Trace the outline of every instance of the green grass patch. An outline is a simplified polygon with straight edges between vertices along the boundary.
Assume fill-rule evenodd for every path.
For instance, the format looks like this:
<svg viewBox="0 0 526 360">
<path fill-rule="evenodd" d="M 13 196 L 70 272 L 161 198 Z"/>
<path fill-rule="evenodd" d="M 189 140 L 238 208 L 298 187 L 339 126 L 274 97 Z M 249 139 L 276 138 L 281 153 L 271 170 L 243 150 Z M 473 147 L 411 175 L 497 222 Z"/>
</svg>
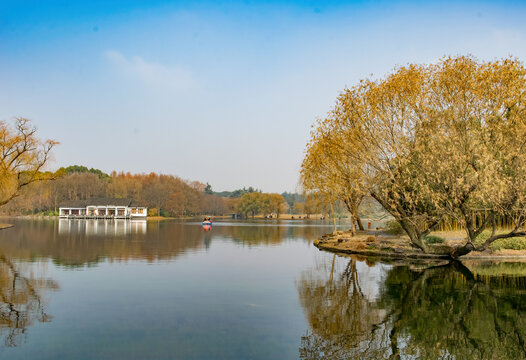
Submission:
<svg viewBox="0 0 526 360">
<path fill-rule="evenodd" d="M 490 245 L 490 249 L 495 251 L 496 250 L 503 250 L 507 249 L 512 250 L 526 250 L 526 237 L 512 237 L 514 238 L 500 239 L 495 241 Z M 475 244 L 479 245 L 486 241 L 491 235 L 491 231 L 485 231 L 479 235 L 475 242 Z M 497 231 L 497 234 L 504 233 L 508 232 L 505 230 Z"/>
<path fill-rule="evenodd" d="M 424 237 L 424 241 L 428 244 L 443 244 L 445 241 L 445 239 L 441 237 L 433 235 L 428 235 Z"/>
<path fill-rule="evenodd" d="M 512 249 L 513 250 L 526 250 L 526 238 L 522 237 L 515 237 L 517 238 L 513 238 L 503 239 L 497 240 L 490 245 L 490 248 L 493 250 Z"/>
</svg>

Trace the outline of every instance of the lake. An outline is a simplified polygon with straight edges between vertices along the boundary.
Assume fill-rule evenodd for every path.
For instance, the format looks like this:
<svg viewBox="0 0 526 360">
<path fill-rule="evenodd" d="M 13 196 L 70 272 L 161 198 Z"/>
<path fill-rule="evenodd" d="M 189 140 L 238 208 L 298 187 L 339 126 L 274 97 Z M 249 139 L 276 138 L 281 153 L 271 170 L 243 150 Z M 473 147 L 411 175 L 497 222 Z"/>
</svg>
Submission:
<svg viewBox="0 0 526 360">
<path fill-rule="evenodd" d="M 16 227 L 0 231 L 0 359 L 373 359 L 390 358 L 413 359 L 526 359 L 526 264 L 519 262 L 478 262 L 421 264 L 398 264 L 356 257 L 343 257 L 320 251 L 311 244 L 314 238 L 333 230 L 328 222 L 281 221 L 215 222 L 211 230 L 205 231 L 199 222 L 164 221 L 160 222 L 84 220 L 40 220 L 4 219 Z"/>
</svg>

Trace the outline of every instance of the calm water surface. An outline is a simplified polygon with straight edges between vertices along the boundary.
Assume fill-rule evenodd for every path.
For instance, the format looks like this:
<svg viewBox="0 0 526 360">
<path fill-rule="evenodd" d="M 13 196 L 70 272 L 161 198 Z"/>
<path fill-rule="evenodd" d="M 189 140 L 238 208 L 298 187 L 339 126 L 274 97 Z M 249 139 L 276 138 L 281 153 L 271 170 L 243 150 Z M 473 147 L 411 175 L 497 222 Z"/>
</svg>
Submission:
<svg viewBox="0 0 526 360">
<path fill-rule="evenodd" d="M 325 222 L 258 222 L 216 223 L 211 231 L 204 231 L 200 223 L 62 220 L 50 221 L 10 220 L 16 227 L 0 232 L 0 359 L 15 359 L 362 359 L 400 358 L 405 359 L 526 359 L 526 265 L 519 262 L 494 263 L 472 262 L 449 264 L 389 264 L 361 258 L 341 257 L 318 251 L 311 243 L 316 237 L 332 230 Z"/>
</svg>

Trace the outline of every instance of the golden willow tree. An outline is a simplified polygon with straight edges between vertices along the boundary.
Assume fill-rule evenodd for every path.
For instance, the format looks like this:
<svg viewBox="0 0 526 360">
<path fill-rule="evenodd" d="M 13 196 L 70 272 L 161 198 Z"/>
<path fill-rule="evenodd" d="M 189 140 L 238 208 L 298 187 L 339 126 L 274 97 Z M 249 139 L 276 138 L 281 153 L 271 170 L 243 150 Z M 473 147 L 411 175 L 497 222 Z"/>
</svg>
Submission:
<svg viewBox="0 0 526 360">
<path fill-rule="evenodd" d="M 23 118 L 16 118 L 13 125 L 4 122 L 0 122 L 0 205 L 6 204 L 19 194 L 20 190 L 26 186 L 34 182 L 51 178 L 42 171 L 49 159 L 50 153 L 53 147 L 58 144 L 56 141 L 50 140 L 42 141 L 36 135 L 37 129 L 32 124 L 30 120 Z"/>
<path fill-rule="evenodd" d="M 352 233 L 356 232 L 356 225 L 363 231 L 363 226 L 358 211 L 359 206 L 367 192 L 366 187 L 362 180 L 360 168 L 355 162 L 360 160 L 346 154 L 345 140 L 342 136 L 342 132 L 336 130 L 334 126 L 338 120 L 339 109 L 337 106 L 327 119 L 318 122 L 316 129 L 311 133 L 312 138 L 307 147 L 306 156 L 302 164 L 301 179 L 304 190 L 311 196 L 315 196 L 326 205 L 330 205 L 334 214 L 334 203 L 339 200 L 343 202 L 351 215 Z"/>
<path fill-rule="evenodd" d="M 449 250 L 454 258 L 474 250 L 484 250 L 496 239 L 526 236 L 524 229 L 526 218 L 526 108 L 526 71 L 522 63 L 514 59 L 480 62 L 472 57 L 462 57 L 446 58 L 434 65 L 408 65 L 379 80 L 365 80 L 341 93 L 333 110 L 313 133 L 302 169 L 303 184 L 308 188 L 327 187 L 324 191 L 342 192 L 341 184 L 335 185 L 331 182 L 312 184 L 309 180 L 318 169 L 308 165 L 315 157 L 333 172 L 344 176 L 349 172 L 336 163 L 345 163 L 353 175 L 353 182 L 346 190 L 359 190 L 374 197 L 399 223 L 415 246 L 426 252 L 430 250 L 423 238 L 438 224 L 446 219 L 458 221 L 466 229 L 467 239 L 463 246 Z M 320 133 L 329 135 L 330 161 L 314 145 L 320 141 Z M 498 217 L 507 219 L 513 223 L 512 228 L 505 231 L 496 227 Z M 477 239 L 485 231 L 490 233 L 486 240 L 477 246 Z"/>
<path fill-rule="evenodd" d="M 275 214 L 278 219 L 279 219 L 280 214 L 287 210 L 288 206 L 282 195 L 275 193 L 261 193 L 257 191 L 245 194 L 239 198 L 235 207 L 235 212 L 236 211 L 248 218 L 249 214 L 253 217 L 257 214 Z"/>
</svg>

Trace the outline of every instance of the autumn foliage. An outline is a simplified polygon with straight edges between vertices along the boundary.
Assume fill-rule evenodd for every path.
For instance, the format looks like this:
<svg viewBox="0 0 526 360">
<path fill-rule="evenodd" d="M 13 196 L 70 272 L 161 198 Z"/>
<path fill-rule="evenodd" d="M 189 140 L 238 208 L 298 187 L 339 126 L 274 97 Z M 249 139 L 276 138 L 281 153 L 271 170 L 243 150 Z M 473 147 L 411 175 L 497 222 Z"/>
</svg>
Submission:
<svg viewBox="0 0 526 360">
<path fill-rule="evenodd" d="M 459 221 L 466 231 L 467 239 L 463 246 L 451 249 L 451 256 L 456 257 L 474 250 L 484 250 L 496 239 L 526 236 L 524 229 L 526 218 L 526 106 L 526 70 L 521 62 L 511 59 L 483 62 L 469 56 L 444 58 L 435 65 L 410 65 L 399 68 L 385 78 L 377 80 L 365 79 L 355 86 L 344 90 L 325 119 L 318 121 L 313 131 L 302 167 L 302 182 L 307 192 L 321 194 L 331 201 L 338 199 L 351 204 L 359 204 L 364 195 L 371 195 L 399 222 L 414 246 L 424 251 L 431 250 L 422 239 L 442 221 Z M 505 232 L 497 228 L 496 220 L 500 216 L 510 220 L 513 226 Z M 484 232 L 491 232 L 482 245 L 477 245 L 477 239 Z"/>
<path fill-rule="evenodd" d="M 262 193 L 257 191 L 245 194 L 235 201 L 235 208 L 237 212 L 246 218 L 250 216 L 254 217 L 257 214 L 262 214 L 267 215 L 271 214 L 278 218 L 280 214 L 288 210 L 288 206 L 283 196 L 276 193 Z"/>
<path fill-rule="evenodd" d="M 75 200 L 88 199 L 96 197 L 131 198 L 136 202 L 149 208 L 149 215 L 156 216 L 189 216 L 200 214 L 219 215 L 230 212 L 229 205 L 230 199 L 204 193 L 205 184 L 195 181 L 187 181 L 175 176 L 152 173 L 148 174 L 114 173 L 108 175 L 103 173 L 99 170 L 80 167 L 71 166 L 65 169 L 61 168 L 56 172 L 54 181 L 37 183 L 26 188 L 20 196 L 2 207 L 2 212 L 13 214 L 43 212 L 56 212 L 60 204 L 66 200 Z"/>
<path fill-rule="evenodd" d="M 0 121 L 0 205 L 4 205 L 20 194 L 20 190 L 37 181 L 48 179 L 50 177 L 43 170 L 50 157 L 52 148 L 58 144 L 56 141 L 50 140 L 43 141 L 37 137 L 37 128 L 33 126 L 30 120 L 23 118 L 16 118 L 12 123 Z"/>
</svg>

